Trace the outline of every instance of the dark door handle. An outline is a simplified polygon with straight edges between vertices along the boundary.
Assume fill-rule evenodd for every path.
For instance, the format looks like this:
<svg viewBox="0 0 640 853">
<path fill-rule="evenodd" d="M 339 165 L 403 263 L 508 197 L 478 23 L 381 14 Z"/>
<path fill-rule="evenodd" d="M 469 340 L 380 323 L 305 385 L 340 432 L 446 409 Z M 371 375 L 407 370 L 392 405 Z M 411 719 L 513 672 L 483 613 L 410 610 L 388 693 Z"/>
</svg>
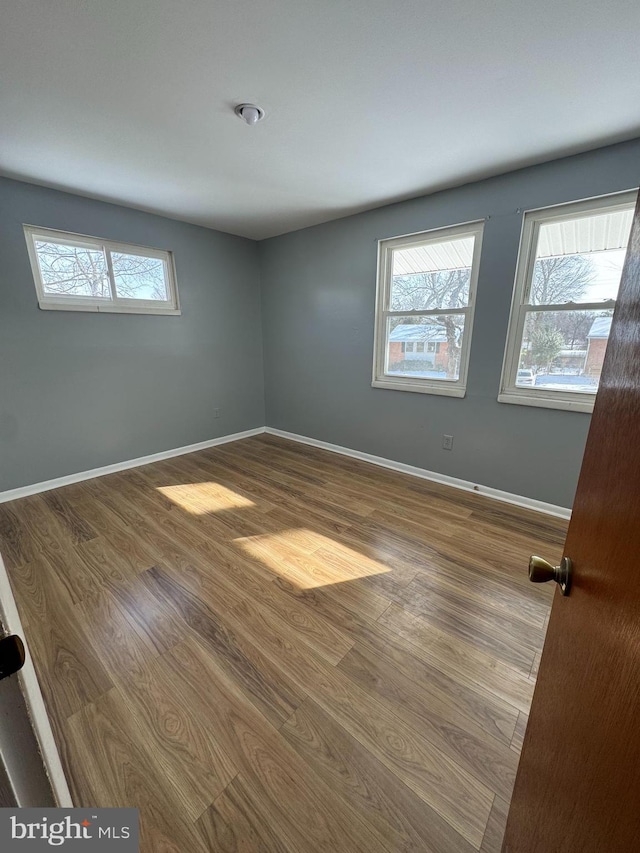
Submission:
<svg viewBox="0 0 640 853">
<path fill-rule="evenodd" d="M 542 583 L 550 581 L 557 581 L 563 595 L 568 595 L 570 590 L 572 570 L 572 564 L 571 559 L 567 557 L 563 557 L 559 566 L 554 566 L 550 563 L 542 558 L 534 555 L 530 557 L 529 564 L 529 580 L 535 583 Z"/>
<path fill-rule="evenodd" d="M 19 636 L 15 635 L 9 635 L 0 639 L 0 680 L 5 678 L 19 671 L 23 666 L 25 662 L 25 651 L 23 642 Z"/>
</svg>

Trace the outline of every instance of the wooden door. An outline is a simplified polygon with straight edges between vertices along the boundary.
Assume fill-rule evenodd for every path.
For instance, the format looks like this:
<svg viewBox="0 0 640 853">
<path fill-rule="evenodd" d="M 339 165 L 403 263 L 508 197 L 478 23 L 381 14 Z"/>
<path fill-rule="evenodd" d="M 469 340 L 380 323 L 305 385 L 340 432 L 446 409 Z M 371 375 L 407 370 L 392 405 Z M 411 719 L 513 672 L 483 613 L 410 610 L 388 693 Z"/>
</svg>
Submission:
<svg viewBox="0 0 640 853">
<path fill-rule="evenodd" d="M 574 565 L 573 587 L 567 598 L 556 592 L 504 840 L 503 853 L 634 853 L 640 849 L 640 205 L 636 210 L 621 286 L 565 548 Z"/>
</svg>

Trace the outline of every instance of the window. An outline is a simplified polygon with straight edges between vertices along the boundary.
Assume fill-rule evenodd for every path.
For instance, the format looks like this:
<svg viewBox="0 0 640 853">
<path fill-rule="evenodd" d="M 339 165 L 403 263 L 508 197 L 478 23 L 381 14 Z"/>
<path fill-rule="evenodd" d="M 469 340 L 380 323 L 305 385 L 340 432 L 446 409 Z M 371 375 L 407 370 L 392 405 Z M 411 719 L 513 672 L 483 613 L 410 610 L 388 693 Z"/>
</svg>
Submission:
<svg viewBox="0 0 640 853">
<path fill-rule="evenodd" d="M 90 237 L 29 226 L 24 227 L 40 309 L 161 314 L 180 314 L 179 309 L 172 256 L 171 252 L 111 242 Z"/>
<path fill-rule="evenodd" d="M 463 397 L 465 392 L 483 223 L 477 222 L 379 241 L 377 294 L 373 381 L 375 387 Z"/>
<path fill-rule="evenodd" d="M 525 213 L 499 401 L 520 404 L 591 412 L 598 385 L 620 282 L 636 197 L 634 192 Z"/>
</svg>

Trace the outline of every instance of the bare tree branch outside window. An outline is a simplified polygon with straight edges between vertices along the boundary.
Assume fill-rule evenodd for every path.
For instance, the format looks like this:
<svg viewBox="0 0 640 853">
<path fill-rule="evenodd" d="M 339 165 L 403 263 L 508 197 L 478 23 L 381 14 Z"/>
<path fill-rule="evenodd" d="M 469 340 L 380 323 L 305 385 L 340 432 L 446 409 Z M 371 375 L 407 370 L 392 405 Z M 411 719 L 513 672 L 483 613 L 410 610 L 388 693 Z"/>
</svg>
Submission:
<svg viewBox="0 0 640 853">
<path fill-rule="evenodd" d="M 45 293 L 96 297 L 97 298 L 110 298 L 110 290 L 104 253 L 101 251 L 53 243 L 36 242 L 36 246 Z"/>
<path fill-rule="evenodd" d="M 584 295 L 587 288 L 594 278 L 594 270 L 593 265 L 589 257 L 585 255 L 569 255 L 557 257 L 538 258 L 535 263 L 531 288 L 530 302 L 537 305 L 550 304 L 559 304 L 578 300 Z"/>
<path fill-rule="evenodd" d="M 36 241 L 36 246 L 45 293 L 49 294 L 90 297 L 109 300 L 112 296 L 109 281 L 107 262 L 104 251 L 51 242 Z M 164 300 L 168 299 L 165 281 L 164 265 L 161 259 L 113 251 L 111 257 L 117 297 L 150 300 Z"/>
</svg>

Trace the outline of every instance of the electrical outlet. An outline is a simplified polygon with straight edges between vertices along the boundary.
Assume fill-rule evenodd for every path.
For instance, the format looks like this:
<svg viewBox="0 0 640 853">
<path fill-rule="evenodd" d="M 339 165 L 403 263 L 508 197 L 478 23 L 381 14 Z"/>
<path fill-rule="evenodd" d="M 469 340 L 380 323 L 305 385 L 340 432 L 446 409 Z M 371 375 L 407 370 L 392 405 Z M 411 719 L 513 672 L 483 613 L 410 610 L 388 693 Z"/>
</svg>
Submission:
<svg viewBox="0 0 640 853">
<path fill-rule="evenodd" d="M 214 418 L 219 418 L 220 416 L 220 408 L 214 408 Z"/>
<path fill-rule="evenodd" d="M 443 437 L 442 448 L 451 451 L 453 448 L 453 439 L 454 441 L 453 435 L 444 434 Z"/>
</svg>

